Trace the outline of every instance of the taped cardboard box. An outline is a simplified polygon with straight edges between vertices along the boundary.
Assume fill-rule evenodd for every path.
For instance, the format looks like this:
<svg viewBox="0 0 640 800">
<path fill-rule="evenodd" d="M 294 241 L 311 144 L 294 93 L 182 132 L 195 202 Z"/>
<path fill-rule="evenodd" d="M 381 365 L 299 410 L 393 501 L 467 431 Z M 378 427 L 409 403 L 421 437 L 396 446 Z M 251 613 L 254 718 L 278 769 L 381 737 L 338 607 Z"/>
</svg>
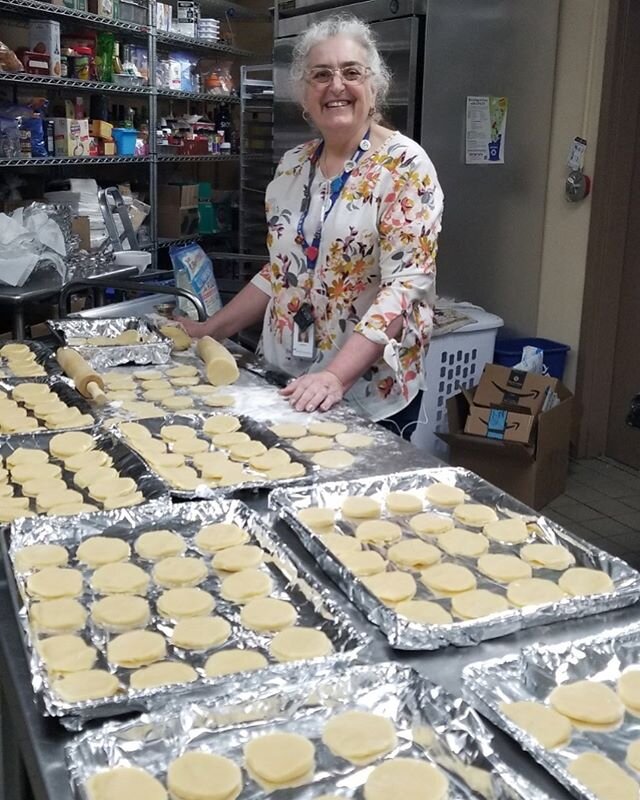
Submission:
<svg viewBox="0 0 640 800">
<path fill-rule="evenodd" d="M 496 364 L 487 364 L 484 368 L 474 395 L 474 401 L 476 405 L 488 407 L 499 406 L 522 409 L 527 409 L 535 417 L 543 408 L 548 395 L 554 391 L 557 383 L 557 379 L 547 376 L 516 370 Z"/>
<path fill-rule="evenodd" d="M 158 191 L 158 208 L 170 210 L 173 212 L 178 208 L 194 207 L 198 205 L 199 199 L 199 187 L 197 183 L 182 184 L 172 183 L 161 186 Z"/>
<path fill-rule="evenodd" d="M 501 439 L 487 438 L 463 432 L 470 409 L 470 401 L 475 401 L 475 392 L 459 393 L 447 401 L 449 432 L 437 434 L 449 447 L 449 464 L 469 469 L 533 508 L 540 509 L 564 491 L 568 468 L 573 396 L 561 382 L 556 382 L 555 390 L 560 402 L 549 410 L 538 415 L 531 443 L 527 444 Z"/>
<path fill-rule="evenodd" d="M 199 217 L 198 205 L 194 207 L 186 208 L 172 208 L 160 207 L 158 210 L 158 232 L 159 236 L 167 238 L 178 238 L 198 235 Z"/>
<path fill-rule="evenodd" d="M 518 442 L 527 444 L 530 440 L 534 428 L 536 417 L 529 412 L 509 410 L 505 408 L 487 408 L 472 404 L 464 428 L 465 433 L 495 439 Z"/>
</svg>

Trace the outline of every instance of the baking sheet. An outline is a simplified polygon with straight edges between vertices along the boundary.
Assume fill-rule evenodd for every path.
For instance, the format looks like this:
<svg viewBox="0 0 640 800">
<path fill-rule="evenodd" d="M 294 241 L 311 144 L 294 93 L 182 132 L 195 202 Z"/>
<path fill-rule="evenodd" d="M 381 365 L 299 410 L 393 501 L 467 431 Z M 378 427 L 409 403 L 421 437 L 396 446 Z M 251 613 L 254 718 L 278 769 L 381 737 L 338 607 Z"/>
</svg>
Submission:
<svg viewBox="0 0 640 800">
<path fill-rule="evenodd" d="M 202 685 L 213 691 L 222 680 L 206 677 L 203 669 L 207 658 L 213 652 L 232 647 L 247 647 L 259 650 L 273 663 L 267 647 L 272 636 L 245 629 L 240 622 L 240 606 L 220 597 L 220 576 L 212 571 L 200 587 L 213 595 L 216 602 L 215 613 L 230 621 L 232 633 L 226 642 L 205 652 L 191 652 L 171 645 L 168 640 L 174 625 L 155 612 L 153 603 L 163 590 L 151 583 L 147 596 L 152 607 L 151 620 L 146 629 L 162 633 L 167 639 L 167 659 L 174 658 L 194 666 L 199 676 L 197 683 L 137 691 L 129 688 L 128 677 L 134 670 L 109 665 L 106 656 L 107 643 L 114 636 L 88 621 L 82 633 L 83 638 L 94 645 L 98 652 L 97 668 L 107 668 L 119 677 L 122 689 L 120 695 L 100 700 L 75 703 L 64 702 L 52 692 L 48 676 L 34 648 L 28 621 L 29 600 L 24 588 L 27 576 L 14 573 L 13 566 L 17 550 L 30 544 L 44 542 L 64 545 L 74 553 L 76 546 L 91 536 L 100 534 L 124 539 L 131 545 L 140 534 L 149 530 L 172 529 L 181 534 L 188 543 L 186 555 L 202 555 L 191 540 L 203 525 L 219 522 L 235 523 L 250 532 L 250 543 L 259 545 L 267 554 L 263 568 L 271 575 L 275 587 L 270 596 L 288 600 L 298 611 L 297 624 L 314 627 L 325 632 L 334 645 L 335 654 L 326 658 L 332 662 L 355 657 L 365 643 L 339 607 L 340 596 L 303 576 L 294 559 L 279 543 L 274 534 L 253 511 L 239 501 L 220 501 L 171 505 L 161 500 L 155 503 L 88 516 L 83 519 L 26 519 L 13 524 L 7 557 L 17 585 L 14 595 L 15 608 L 24 638 L 31 670 L 34 693 L 42 699 L 44 711 L 47 715 L 61 717 L 67 727 L 80 727 L 89 718 L 109 716 L 134 710 L 143 710 L 165 702 L 168 694 L 185 694 Z M 82 569 L 85 579 L 85 592 L 80 599 L 88 609 L 95 596 L 88 584 L 90 570 L 78 565 L 74 555 L 69 558 L 69 566 Z M 138 557 L 132 546 L 130 561 L 150 572 L 152 564 Z"/>
<path fill-rule="evenodd" d="M 101 319 L 67 318 L 60 320 L 48 320 L 47 324 L 63 345 L 73 347 L 94 369 L 98 370 L 127 363 L 144 364 L 165 364 L 171 356 L 172 341 L 159 332 L 157 328 L 146 320 L 135 317 L 117 317 Z M 74 339 L 81 339 L 97 336 L 115 337 L 126 330 L 131 329 L 148 338 L 144 343 L 132 345 L 96 346 L 74 343 Z"/>
<path fill-rule="evenodd" d="M 616 632 L 548 646 L 540 644 L 524 649 L 518 654 L 468 665 L 462 675 L 464 695 L 479 711 L 513 738 L 562 784 L 581 800 L 597 800 L 597 797 L 568 772 L 568 766 L 577 756 L 586 751 L 595 751 L 613 760 L 638 782 L 638 773 L 624 764 L 628 744 L 640 737 L 640 716 L 626 711 L 622 724 L 614 730 L 601 731 L 573 729 L 573 734 L 569 744 L 549 751 L 512 722 L 500 711 L 499 704 L 503 702 L 527 701 L 544 702 L 551 691 L 558 685 L 585 679 L 593 679 L 606 684 L 615 691 L 618 678 L 626 667 L 640 665 L 640 625 L 636 623 L 620 629 Z"/>
<path fill-rule="evenodd" d="M 398 732 L 398 746 L 387 757 L 411 757 L 429 762 L 446 773 L 449 783 L 449 800 L 550 800 L 547 796 L 505 765 L 493 749 L 492 738 L 475 713 L 468 706 L 410 668 L 390 663 L 382 663 L 371 666 L 300 666 L 297 670 L 278 668 L 263 672 L 258 681 L 248 674 L 242 682 L 231 682 L 217 699 L 203 697 L 187 705 L 171 705 L 165 711 L 149 714 L 126 724 L 110 724 L 76 738 L 67 748 L 67 760 L 72 784 L 80 798 L 88 798 L 82 786 L 97 771 L 121 765 L 142 767 L 165 783 L 167 763 L 188 750 L 199 749 L 232 758 L 238 766 L 243 763 L 242 746 L 252 737 L 277 732 L 294 732 L 310 738 L 316 749 L 316 768 L 312 782 L 298 788 L 275 792 L 273 796 L 310 800 L 326 793 L 339 793 L 340 798 L 359 798 L 372 766 L 358 767 L 332 754 L 321 741 L 322 730 L 329 717 L 350 710 L 369 711 L 392 719 Z M 244 788 L 240 800 L 267 796 L 243 769 Z M 372 765 L 383 763 L 381 756 Z"/>
<path fill-rule="evenodd" d="M 12 340 L 4 343 L 7 344 L 26 344 L 35 355 L 35 361 L 44 368 L 46 375 L 20 377 L 15 375 L 8 367 L 8 359 L 4 357 L 0 357 L 0 378 L 5 381 L 18 383 L 25 382 L 40 382 L 46 379 L 47 375 L 53 375 L 60 374 L 61 370 L 55 358 L 53 351 L 45 344 L 37 340 Z"/>
<path fill-rule="evenodd" d="M 405 650 L 436 649 L 451 644 L 462 646 L 472 645 L 529 627 L 599 613 L 633 604 L 640 595 L 640 575 L 625 562 L 575 537 L 554 523 L 467 470 L 449 467 L 430 469 L 366 479 L 321 484 L 307 487 L 275 490 L 269 497 L 270 508 L 279 511 L 323 569 L 386 636 L 393 647 Z M 506 611 L 474 620 L 463 620 L 441 625 L 427 625 L 409 621 L 381 602 L 330 552 L 319 537 L 297 520 L 297 511 L 309 506 L 320 505 L 338 510 L 348 495 L 367 495 L 381 501 L 389 491 L 425 490 L 427 484 L 440 482 L 463 489 L 471 501 L 494 506 L 500 518 L 520 517 L 537 527 L 538 535 L 532 534 L 528 540 L 565 545 L 575 557 L 576 565 L 598 568 L 610 575 L 615 587 L 613 592 L 593 596 L 569 597 L 557 602 Z M 442 562 L 453 560 L 469 568 L 476 575 L 478 588 L 505 594 L 505 587 L 478 572 L 475 559 L 443 555 Z M 436 596 L 423 585 L 416 570 L 414 574 L 418 588 L 415 599 L 432 600 L 450 611 L 450 600 Z M 391 519 L 402 527 L 404 536 L 417 537 L 408 526 L 410 515 L 402 516 L 384 510 L 383 517 Z M 489 553 L 517 554 L 522 545 L 507 545 L 491 542 Z M 560 572 L 546 569 L 533 569 L 533 577 L 558 579 Z M 443 517 L 451 516 L 451 510 L 434 508 L 425 500 L 424 511 L 435 511 Z M 345 533 L 352 534 L 355 526 L 341 519 L 337 526 Z M 384 548 L 376 548 L 384 555 Z"/>
<path fill-rule="evenodd" d="M 72 424 L 65 427 L 47 429 L 44 418 L 38 418 L 41 431 L 49 430 L 60 432 L 69 429 L 85 429 L 95 424 L 92 413 L 92 408 L 77 390 L 57 376 L 41 378 L 37 383 L 46 383 L 50 389 L 54 393 L 68 406 L 78 408 L 81 414 L 91 416 L 91 421 L 79 426 Z M 0 391 L 4 392 L 11 397 L 14 388 L 20 384 L 4 379 L 0 379 Z M 26 408 L 21 401 L 16 400 L 20 406 L 25 408 L 28 417 L 35 417 L 33 410 Z M 31 382 L 31 379 L 25 379 L 22 383 Z M 7 435 L 17 435 L 12 433 L 10 434 L 0 434 L 0 436 Z"/>
</svg>

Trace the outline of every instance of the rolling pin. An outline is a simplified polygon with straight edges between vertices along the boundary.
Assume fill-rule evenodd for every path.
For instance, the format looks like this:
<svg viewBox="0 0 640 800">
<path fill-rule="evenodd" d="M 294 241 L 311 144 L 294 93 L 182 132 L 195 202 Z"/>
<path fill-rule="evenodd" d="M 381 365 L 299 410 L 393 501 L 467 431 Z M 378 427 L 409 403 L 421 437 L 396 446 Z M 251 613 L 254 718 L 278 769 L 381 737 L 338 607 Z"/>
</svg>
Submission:
<svg viewBox="0 0 640 800">
<path fill-rule="evenodd" d="M 239 379 L 239 369 L 233 356 L 224 346 L 209 336 L 205 336 L 197 341 L 196 351 L 205 364 L 205 370 L 208 381 L 214 386 L 231 384 Z"/>
<path fill-rule="evenodd" d="M 73 380 L 77 390 L 85 397 L 94 401 L 99 405 L 103 405 L 108 401 L 104 390 L 104 382 L 100 375 L 96 373 L 79 353 L 71 348 L 66 347 L 57 349 L 56 358 L 64 373 Z"/>
</svg>

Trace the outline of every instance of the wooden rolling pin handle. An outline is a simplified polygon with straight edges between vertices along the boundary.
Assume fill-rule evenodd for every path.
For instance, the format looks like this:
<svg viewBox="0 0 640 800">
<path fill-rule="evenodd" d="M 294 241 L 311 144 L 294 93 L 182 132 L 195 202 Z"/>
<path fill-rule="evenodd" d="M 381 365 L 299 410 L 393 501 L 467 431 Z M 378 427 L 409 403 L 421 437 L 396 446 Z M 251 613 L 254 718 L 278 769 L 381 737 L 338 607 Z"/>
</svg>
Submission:
<svg viewBox="0 0 640 800">
<path fill-rule="evenodd" d="M 99 384 L 92 381 L 86 385 L 86 391 L 92 400 L 101 406 L 106 404 L 107 400 L 106 394 L 103 391 Z"/>
</svg>

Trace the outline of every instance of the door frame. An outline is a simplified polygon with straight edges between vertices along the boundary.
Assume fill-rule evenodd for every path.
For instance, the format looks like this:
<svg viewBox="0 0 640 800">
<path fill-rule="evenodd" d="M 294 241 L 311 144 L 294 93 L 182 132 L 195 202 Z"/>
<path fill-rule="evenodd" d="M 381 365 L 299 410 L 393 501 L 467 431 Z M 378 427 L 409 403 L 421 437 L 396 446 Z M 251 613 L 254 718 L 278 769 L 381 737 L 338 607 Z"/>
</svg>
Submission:
<svg viewBox="0 0 640 800">
<path fill-rule="evenodd" d="M 618 313 L 622 288 L 622 274 L 631 197 L 632 171 L 636 137 L 640 135 L 637 124 L 640 106 L 640 35 L 640 9 L 636 0 L 610 0 L 604 67 L 603 85 L 586 265 L 577 371 L 575 429 L 576 456 L 585 457 L 603 455 L 606 448 Z"/>
</svg>

